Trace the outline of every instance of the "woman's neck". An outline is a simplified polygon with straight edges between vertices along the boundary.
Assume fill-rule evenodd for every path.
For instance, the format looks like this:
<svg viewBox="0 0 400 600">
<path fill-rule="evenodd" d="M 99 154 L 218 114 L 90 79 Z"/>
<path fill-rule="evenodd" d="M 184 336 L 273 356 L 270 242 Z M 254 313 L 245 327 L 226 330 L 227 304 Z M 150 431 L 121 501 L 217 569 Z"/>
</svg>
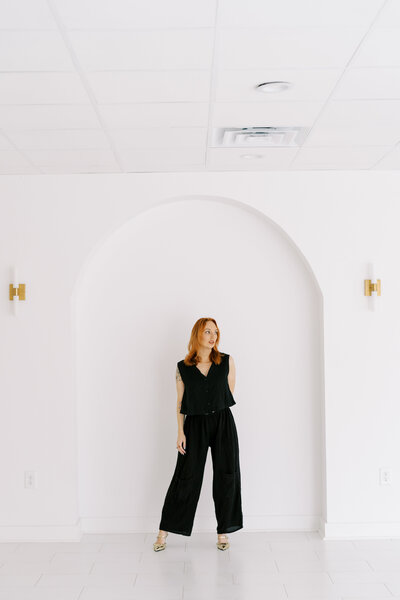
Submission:
<svg viewBox="0 0 400 600">
<path fill-rule="evenodd" d="M 197 356 L 202 360 L 200 361 L 204 363 L 211 362 L 211 358 L 210 360 L 211 353 L 207 353 L 197 352 Z"/>
</svg>

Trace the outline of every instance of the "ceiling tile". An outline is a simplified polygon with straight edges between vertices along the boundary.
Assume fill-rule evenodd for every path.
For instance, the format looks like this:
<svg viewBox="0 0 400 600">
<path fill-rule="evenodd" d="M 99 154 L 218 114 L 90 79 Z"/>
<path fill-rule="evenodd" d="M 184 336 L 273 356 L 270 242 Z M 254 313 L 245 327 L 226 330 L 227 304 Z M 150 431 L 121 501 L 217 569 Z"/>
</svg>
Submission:
<svg viewBox="0 0 400 600">
<path fill-rule="evenodd" d="M 112 129 L 125 128 L 156 127 L 207 127 L 208 120 L 209 106 L 206 102 L 173 102 L 169 103 L 141 103 L 119 104 L 99 104 L 98 108 L 103 119 L 107 126 Z M 0 124 L 1 122 L 1 108 L 0 110 Z"/>
<path fill-rule="evenodd" d="M 237 171 L 246 170 L 274 170 L 287 169 L 298 151 L 296 148 L 209 148 L 207 154 L 207 166 L 208 170 L 239 170 Z M 252 154 L 257 157 L 253 159 L 240 158 L 244 155 L 247 156 Z"/>
<path fill-rule="evenodd" d="M 103 130 L 99 129 L 80 130 L 76 129 L 72 130 L 61 129 L 57 130 L 8 132 L 9 137 L 18 149 L 24 150 L 33 149 L 44 150 L 79 149 L 96 148 L 100 149 L 109 148 L 110 144 Z"/>
<path fill-rule="evenodd" d="M 221 30 L 218 46 L 219 50 L 219 67 L 225 69 L 254 69 L 270 67 L 274 68 L 289 67 L 305 68 L 312 67 L 342 67 L 346 65 L 350 57 L 355 50 L 364 33 L 364 29 L 339 27 L 331 30 L 320 28 L 288 29 L 225 29 Z"/>
<path fill-rule="evenodd" d="M 124 102 L 163 102 L 184 101 L 203 102 L 209 100 L 210 75 L 208 71 L 133 71 L 111 72 L 96 72 L 86 74 L 99 103 Z"/>
<path fill-rule="evenodd" d="M 56 7 L 66 27 L 74 29 L 122 29 L 190 27 L 213 27 L 215 22 L 216 0 L 171 0 L 165 1 L 153 0 L 96 0 L 53 0 Z"/>
<path fill-rule="evenodd" d="M 375 165 L 374 170 L 400 170 L 400 146 L 398 144 L 392 149 Z"/>
<path fill-rule="evenodd" d="M 7 131 L 53 129 L 69 128 L 74 129 L 86 129 L 99 127 L 99 121 L 93 108 L 89 105 L 58 105 L 45 104 L 41 105 L 20 105 L 14 106 L 6 105 L 0 106 L 0 128 Z"/>
<path fill-rule="evenodd" d="M 0 150 L 0 174 L 25 174 L 38 173 L 39 171 L 32 166 L 18 151 L 14 150 Z"/>
<path fill-rule="evenodd" d="M 367 27 L 372 21 L 385 0 L 324 0 L 304 0 L 300 2 L 296 0 L 249 0 L 219 0 L 218 7 L 218 16 L 219 24 L 223 27 L 279 27 L 283 24 L 287 27 L 325 27 L 330 28 L 341 27 L 345 22 L 348 26 L 361 27 Z"/>
<path fill-rule="evenodd" d="M 305 141 L 304 146 L 359 146 L 364 144 L 368 146 L 389 146 L 395 144 L 400 138 L 400 121 L 398 117 L 400 110 L 400 100 L 360 100 L 346 101 L 336 100 L 330 102 L 319 118 Z"/>
<path fill-rule="evenodd" d="M 0 71 L 71 71 L 75 69 L 60 33 L 55 31 L 1 31 L 0 36 Z"/>
<path fill-rule="evenodd" d="M 159 69 L 210 69 L 212 62 L 212 54 L 214 33 L 212 29 L 194 29 L 174 30 L 132 31 L 70 31 L 69 36 L 78 59 L 83 68 L 90 71 L 97 70 L 118 70 L 137 69 L 142 70 Z"/>
<path fill-rule="evenodd" d="M 374 24 L 374 28 L 389 28 L 393 27 L 398 28 L 400 21 L 400 4 L 399 0 L 387 0 L 384 5 L 383 9 L 380 13 Z"/>
<path fill-rule="evenodd" d="M 344 74 L 332 96 L 333 99 L 379 99 L 400 98 L 400 68 L 380 67 L 382 68 L 349 68 Z"/>
<path fill-rule="evenodd" d="M 323 106 L 323 102 L 305 102 L 307 101 L 289 102 L 276 101 L 263 104 L 259 103 L 241 103 L 237 102 L 225 103 L 216 103 L 213 108 L 213 112 L 212 121 L 213 127 L 244 127 L 287 126 L 311 126 L 317 117 Z"/>
<path fill-rule="evenodd" d="M 59 162 L 60 164 L 41 166 L 40 170 L 42 174 L 91 174 L 120 173 L 123 171 L 115 164 L 90 164 L 82 163 L 72 164 Z"/>
<path fill-rule="evenodd" d="M 295 170 L 302 169 L 369 169 L 374 166 L 379 159 L 387 152 L 388 148 L 383 146 L 375 146 L 371 147 L 365 146 L 360 146 L 356 147 L 326 147 L 302 148 L 290 167 Z"/>
<path fill-rule="evenodd" d="M 207 139 L 207 128 L 186 128 L 182 127 L 160 128 L 153 127 L 153 128 L 111 130 L 110 134 L 118 148 L 135 149 L 148 149 L 155 148 L 162 149 L 189 148 L 198 147 L 202 148 L 204 153 Z"/>
<path fill-rule="evenodd" d="M 340 169 L 399 169 L 400 119 L 400 0 L 255 0 L 169 0 L 26 0 L 0 0 L 0 173 L 87 173 L 153 171 Z M 303 127 L 311 129 L 302 148 L 207 148 L 207 137 L 218 127 L 264 127 Z M 258 82 L 288 80 L 293 88 L 279 94 L 262 94 L 254 89 Z M 242 154 L 260 154 L 260 159 L 242 159 Z M 63 36 L 64 30 L 74 52 L 72 57 Z M 214 36 L 217 43 L 214 57 Z"/>
<path fill-rule="evenodd" d="M 41 171 L 46 172 L 69 172 L 73 173 L 80 172 L 116 172 L 120 170 L 113 154 L 111 150 L 102 149 L 87 149 L 83 150 L 32 150 L 23 152 L 29 157 L 33 164 L 40 167 Z"/>
<path fill-rule="evenodd" d="M 1 0 L 1 12 L 0 29 L 4 30 L 7 29 L 57 29 L 56 23 L 54 20 L 46 0 L 12 0 Z"/>
<path fill-rule="evenodd" d="M 77 73 L 0 73 L 0 104 L 32 104 L 59 103 L 63 104 L 70 103 L 78 103 L 80 104 L 89 103 L 89 99 Z"/>
<path fill-rule="evenodd" d="M 14 146 L 12 144 L 4 135 L 0 133 L 0 150 L 15 150 Z"/>
<path fill-rule="evenodd" d="M 121 150 L 119 153 L 124 169 L 129 172 L 134 171 L 182 170 L 191 169 L 195 167 L 204 168 L 205 156 L 205 149 L 188 147 L 188 148 L 183 147 L 181 148 L 167 149 L 153 148 L 139 149 Z"/>
<path fill-rule="evenodd" d="M 384 67 L 393 66 L 400 66 L 400 22 L 398 21 L 398 28 L 381 29 L 377 28 L 372 30 L 360 47 L 357 53 L 351 62 L 351 66 L 380 66 Z"/>
<path fill-rule="evenodd" d="M 258 102 L 262 103 L 297 100 L 325 100 L 335 85 L 342 73 L 342 69 L 282 69 L 236 70 L 225 70 L 217 73 L 216 92 L 216 101 L 253 102 Z M 292 87 L 284 92 L 274 93 L 263 93 L 255 89 L 256 85 L 270 81 L 287 81 L 292 83 Z"/>
</svg>

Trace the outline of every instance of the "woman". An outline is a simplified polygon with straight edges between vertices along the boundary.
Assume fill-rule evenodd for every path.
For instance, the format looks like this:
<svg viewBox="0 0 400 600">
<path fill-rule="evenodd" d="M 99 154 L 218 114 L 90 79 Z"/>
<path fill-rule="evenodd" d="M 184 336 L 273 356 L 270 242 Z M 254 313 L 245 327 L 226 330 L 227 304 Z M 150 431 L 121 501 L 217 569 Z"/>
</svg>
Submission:
<svg viewBox="0 0 400 600">
<path fill-rule="evenodd" d="M 159 528 L 159 535 L 153 545 L 154 551 L 165 550 L 168 531 L 190 537 L 201 488 L 209 445 L 211 449 L 213 468 L 213 497 L 217 522 L 218 548 L 222 550 L 229 548 L 228 533 L 241 529 L 243 525 L 238 437 L 235 423 L 230 407 L 236 403 L 233 397 L 235 381 L 235 365 L 232 357 L 218 350 L 220 334 L 216 321 L 212 318 L 199 318 L 193 326 L 188 347 L 189 352 L 185 358 L 177 363 L 176 376 L 178 433 L 177 442 L 178 455 L 175 470 L 164 501 Z"/>
</svg>

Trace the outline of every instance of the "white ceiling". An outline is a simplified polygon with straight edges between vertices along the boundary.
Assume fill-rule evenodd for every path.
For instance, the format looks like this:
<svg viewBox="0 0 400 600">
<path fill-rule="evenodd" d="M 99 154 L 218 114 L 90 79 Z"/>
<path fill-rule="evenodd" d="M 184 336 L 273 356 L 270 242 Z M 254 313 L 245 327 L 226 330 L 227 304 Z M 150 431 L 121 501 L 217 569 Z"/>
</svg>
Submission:
<svg viewBox="0 0 400 600">
<path fill-rule="evenodd" d="M 0 0 L 0 173 L 106 173 L 152 171 L 362 169 L 400 169 L 400 0 Z M 212 147 L 215 127 L 279 127 L 302 126 L 310 131 L 301 147 L 255 148 L 256 160 L 244 160 L 241 156 L 253 149 Z M 254 89 L 259 82 L 289 80 L 293 88 L 276 94 L 262 94 Z"/>
</svg>

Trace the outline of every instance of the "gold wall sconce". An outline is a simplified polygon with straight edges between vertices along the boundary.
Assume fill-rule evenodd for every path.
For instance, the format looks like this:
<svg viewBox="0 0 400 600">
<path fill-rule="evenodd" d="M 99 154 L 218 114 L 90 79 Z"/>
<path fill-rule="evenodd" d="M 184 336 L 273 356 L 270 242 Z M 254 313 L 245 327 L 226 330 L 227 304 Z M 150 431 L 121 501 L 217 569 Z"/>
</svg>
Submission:
<svg viewBox="0 0 400 600">
<path fill-rule="evenodd" d="M 367 296 L 371 296 L 372 292 L 376 292 L 376 296 L 381 296 L 381 280 L 379 279 L 376 280 L 376 283 L 372 283 L 371 279 L 365 279 L 364 282 L 364 295 Z"/>
<path fill-rule="evenodd" d="M 381 296 L 381 279 L 376 278 L 376 267 L 375 260 L 372 260 L 366 264 L 366 274 L 369 279 L 364 279 L 364 296 L 367 297 L 367 302 L 368 310 L 376 312 L 377 311 L 381 311 L 382 307 L 381 305 L 382 301 L 380 299 L 378 302 L 378 296 Z"/>
<path fill-rule="evenodd" d="M 26 299 L 25 292 L 25 284 L 17 284 L 17 288 L 16 286 L 15 288 L 13 283 L 9 284 L 9 298 L 12 302 L 16 296 L 17 297 L 19 301 L 24 300 Z"/>
<path fill-rule="evenodd" d="M 9 299 L 12 303 L 15 316 L 17 313 L 17 306 L 20 302 L 26 300 L 26 287 L 25 283 L 19 283 L 18 280 L 17 270 L 14 267 L 13 274 L 13 283 L 9 283 Z"/>
</svg>

